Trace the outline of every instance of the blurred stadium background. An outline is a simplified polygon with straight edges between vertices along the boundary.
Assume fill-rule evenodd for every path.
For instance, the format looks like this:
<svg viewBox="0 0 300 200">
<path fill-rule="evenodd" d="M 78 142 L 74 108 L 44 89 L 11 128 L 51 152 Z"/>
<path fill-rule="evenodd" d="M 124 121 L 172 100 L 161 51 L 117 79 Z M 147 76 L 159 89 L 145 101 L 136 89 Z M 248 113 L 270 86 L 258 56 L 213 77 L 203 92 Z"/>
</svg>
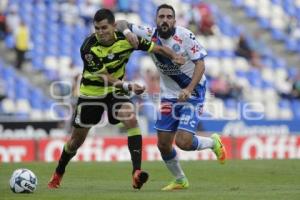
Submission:
<svg viewBox="0 0 300 200">
<path fill-rule="evenodd" d="M 117 19 L 126 19 L 132 23 L 154 25 L 156 6 L 164 2 L 173 5 L 177 13 L 177 24 L 191 29 L 209 53 L 206 59 L 206 73 L 208 80 L 208 93 L 202 123 L 199 127 L 199 134 L 209 134 L 214 131 L 222 134 L 228 150 L 229 159 L 287 159 L 300 158 L 300 124 L 300 0 L 229 0 L 225 1 L 183 0 L 162 1 L 157 0 L 6 0 L 0 0 L 0 162 L 57 161 L 64 142 L 70 131 L 69 123 L 72 113 L 72 107 L 78 94 L 78 79 L 82 70 L 82 64 L 79 49 L 84 38 L 92 32 L 92 18 L 97 8 L 106 7 L 115 11 Z M 145 53 L 135 52 L 127 66 L 126 79 L 144 83 L 147 88 L 147 95 L 133 98 L 138 108 L 139 120 L 144 136 L 144 160 L 159 160 L 160 156 L 156 147 L 155 131 L 153 127 L 158 107 L 159 77 L 153 62 Z M 131 160 L 127 151 L 126 136 L 121 126 L 116 127 L 100 124 L 91 131 L 90 136 L 80 150 L 74 160 L 94 161 L 116 161 Z M 200 160 L 215 159 L 210 151 L 181 153 L 181 160 Z M 20 59 L 21 66 L 16 63 L 28 45 L 23 63 Z M 29 41 L 25 39 L 29 34 Z"/>
</svg>

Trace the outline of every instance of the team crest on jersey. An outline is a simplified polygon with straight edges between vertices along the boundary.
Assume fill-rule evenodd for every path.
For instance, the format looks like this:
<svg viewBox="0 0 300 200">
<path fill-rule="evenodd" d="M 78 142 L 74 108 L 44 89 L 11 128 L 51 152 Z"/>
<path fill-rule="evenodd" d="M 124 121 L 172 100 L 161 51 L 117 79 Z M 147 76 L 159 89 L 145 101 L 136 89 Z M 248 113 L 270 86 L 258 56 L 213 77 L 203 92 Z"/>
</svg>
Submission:
<svg viewBox="0 0 300 200">
<path fill-rule="evenodd" d="M 178 44 L 174 44 L 172 47 L 172 49 L 176 52 L 178 52 L 180 50 L 180 46 Z"/>
<path fill-rule="evenodd" d="M 108 54 L 108 59 L 110 59 L 110 60 L 114 58 L 114 54 L 113 53 L 109 53 L 111 54 Z"/>
<path fill-rule="evenodd" d="M 89 63 L 91 63 L 93 59 L 93 55 L 91 54 L 85 54 L 85 56 L 84 56 L 86 61 Z"/>
</svg>

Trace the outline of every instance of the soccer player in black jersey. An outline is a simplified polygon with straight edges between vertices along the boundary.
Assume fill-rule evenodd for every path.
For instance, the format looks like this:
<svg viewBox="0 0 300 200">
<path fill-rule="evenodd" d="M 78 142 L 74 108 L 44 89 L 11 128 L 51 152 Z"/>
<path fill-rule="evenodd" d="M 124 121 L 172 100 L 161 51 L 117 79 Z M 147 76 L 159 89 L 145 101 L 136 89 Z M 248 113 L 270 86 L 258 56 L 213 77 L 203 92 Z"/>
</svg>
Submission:
<svg viewBox="0 0 300 200">
<path fill-rule="evenodd" d="M 114 15 L 109 9 L 99 9 L 94 16 L 94 21 L 95 33 L 86 38 L 81 47 L 81 55 L 84 65 L 80 87 L 80 96 L 78 100 L 73 120 L 73 128 L 71 137 L 64 146 L 62 153 L 55 171 L 47 187 L 51 189 L 59 187 L 67 165 L 73 156 L 75 156 L 77 150 L 84 142 L 90 128 L 101 120 L 102 115 L 105 110 L 107 111 L 109 122 L 115 124 L 122 122 L 127 130 L 128 136 L 128 146 L 131 156 L 132 164 L 133 168 L 132 173 L 133 180 L 132 187 L 139 190 L 148 178 L 148 173 L 141 170 L 142 140 L 141 130 L 138 125 L 134 110 L 133 105 L 126 94 L 130 91 L 138 95 L 144 92 L 145 87 L 138 84 L 123 81 L 125 73 L 125 66 L 128 61 L 130 54 L 135 50 L 139 50 L 158 53 L 171 59 L 175 63 L 180 65 L 184 63 L 183 57 L 175 54 L 171 49 L 161 46 L 155 44 L 142 38 L 138 38 L 139 43 L 134 48 L 126 39 L 126 30 L 123 33 L 115 31 L 115 20 Z"/>
</svg>

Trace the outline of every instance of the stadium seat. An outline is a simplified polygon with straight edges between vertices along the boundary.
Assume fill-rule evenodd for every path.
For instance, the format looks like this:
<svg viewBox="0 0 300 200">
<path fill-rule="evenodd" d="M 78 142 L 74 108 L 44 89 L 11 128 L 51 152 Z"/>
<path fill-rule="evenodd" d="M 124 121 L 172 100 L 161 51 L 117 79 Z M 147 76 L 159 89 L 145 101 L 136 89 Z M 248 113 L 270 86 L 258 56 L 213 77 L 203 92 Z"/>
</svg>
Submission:
<svg viewBox="0 0 300 200">
<path fill-rule="evenodd" d="M 16 106 L 15 108 L 15 103 L 12 99 L 6 98 L 1 101 L 3 112 L 6 114 L 14 114 L 16 109 L 15 110 Z"/>
<path fill-rule="evenodd" d="M 243 3 L 243 0 L 231 0 L 233 6 L 236 7 L 242 7 Z"/>
</svg>

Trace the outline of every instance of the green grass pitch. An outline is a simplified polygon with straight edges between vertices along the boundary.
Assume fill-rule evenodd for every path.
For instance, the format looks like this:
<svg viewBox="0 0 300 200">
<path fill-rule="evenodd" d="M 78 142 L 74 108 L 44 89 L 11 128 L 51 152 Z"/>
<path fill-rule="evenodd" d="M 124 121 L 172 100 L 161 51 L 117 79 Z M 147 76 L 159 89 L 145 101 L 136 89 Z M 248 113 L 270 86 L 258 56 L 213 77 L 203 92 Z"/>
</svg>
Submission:
<svg viewBox="0 0 300 200">
<path fill-rule="evenodd" d="M 234 200 L 248 199 L 255 200 L 263 199 L 264 200 L 286 199 L 291 200 L 300 200 L 300 160 L 282 160 L 240 161 L 235 160 L 227 162 L 225 165 L 220 165 L 215 161 L 183 161 L 182 165 L 190 182 L 190 188 L 186 190 L 166 192 L 159 190 L 171 180 L 171 176 L 162 162 L 144 162 L 142 167 L 150 173 L 150 178 L 146 185 L 139 191 L 132 190 L 130 177 L 131 166 L 130 162 L 109 162 L 71 163 L 68 167 L 60 189 L 54 190 L 47 189 L 47 183 L 55 167 L 56 163 L 30 163 L 0 164 L 0 200 L 55 200 L 59 199 L 68 200 L 145 200 L 215 200 L 223 199 Z M 11 173 L 18 168 L 27 168 L 32 170 L 38 177 L 38 187 L 34 194 L 15 194 L 10 191 L 8 183 Z"/>
</svg>

